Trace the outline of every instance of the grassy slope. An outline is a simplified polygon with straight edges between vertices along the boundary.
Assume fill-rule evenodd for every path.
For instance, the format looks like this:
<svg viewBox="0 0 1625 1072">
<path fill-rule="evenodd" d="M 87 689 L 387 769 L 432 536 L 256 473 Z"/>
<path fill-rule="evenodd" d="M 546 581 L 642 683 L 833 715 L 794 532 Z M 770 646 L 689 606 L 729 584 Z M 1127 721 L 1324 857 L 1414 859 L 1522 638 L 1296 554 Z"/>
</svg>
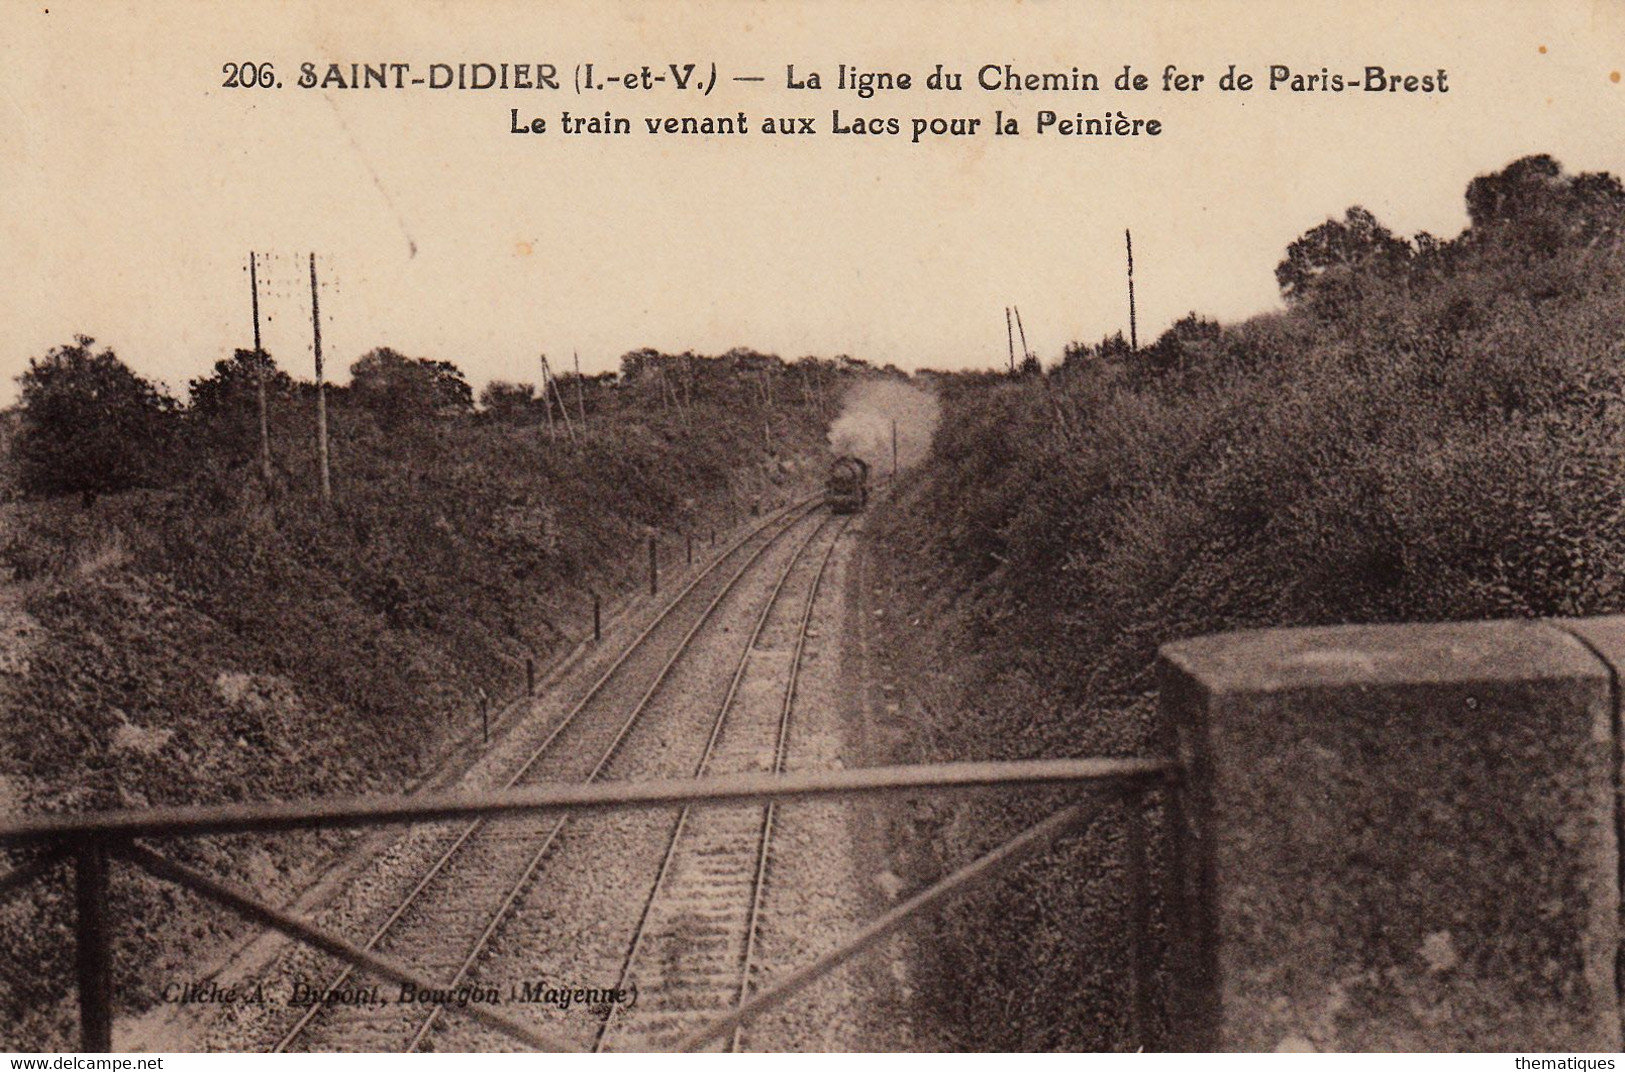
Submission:
<svg viewBox="0 0 1625 1072">
<path fill-rule="evenodd" d="M 826 413 L 784 390 L 773 420 L 781 456 L 767 458 L 754 380 L 695 392 L 687 418 L 629 390 L 598 405 L 592 442 L 579 450 L 551 442 L 538 424 L 443 418 L 387 432 L 339 395 L 334 408 L 335 506 L 323 511 L 310 493 L 309 427 L 298 412 L 278 413 L 275 453 L 288 485 L 268 504 L 244 465 L 202 448 L 187 456 L 187 477 L 171 487 L 102 498 L 87 509 L 75 499 L 7 505 L 0 558 L 12 579 L 3 594 L 13 617 L 27 625 L 0 677 L 0 761 L 8 810 L 54 811 L 397 790 L 434 762 L 474 721 L 476 688 L 502 699 L 521 687 L 525 654 L 545 661 L 590 630 L 590 588 L 612 598 L 641 584 L 643 539 L 651 529 L 663 530 L 669 553 L 683 528 L 725 523 L 801 481 L 795 470 L 821 447 Z M 0 994 L 1 1036 L 14 1047 L 42 1048 L 72 1035 L 72 1014 L 59 1000 L 72 988 L 71 906 L 50 890 L 0 909 L 0 960 L 9 965 Z M 196 961 L 196 948 L 230 923 L 156 884 L 124 876 L 115 883 L 120 1004 L 139 1009 Z M 293 866 L 337 847 L 337 837 L 302 835 L 270 843 L 228 838 L 176 848 L 175 853 L 277 898 L 293 892 Z"/>
<path fill-rule="evenodd" d="M 944 420 L 923 478 L 875 531 L 896 572 L 895 594 L 925 627 L 896 636 L 898 651 L 917 666 L 926 714 L 918 759 L 1142 753 L 1153 747 L 1153 657 L 1163 641 L 1241 627 L 1610 613 L 1625 609 L 1625 403 L 1620 356 L 1625 344 L 1625 268 L 1615 254 L 1576 252 L 1520 263 L 1490 251 L 1454 273 L 1361 283 L 1336 317 L 1299 310 L 1234 325 L 1161 374 L 1117 362 L 1076 363 L 1043 379 L 963 379 L 947 384 Z M 1109 820 L 1076 847 L 1032 866 L 1018 882 L 948 917 L 930 974 L 934 999 L 969 1047 L 1112 1047 L 1125 1045 L 1116 825 Z M 1031 820 L 1022 808 L 982 805 L 930 812 L 928 842 L 942 867 Z M 952 679 L 922 669 L 952 665 Z"/>
</svg>

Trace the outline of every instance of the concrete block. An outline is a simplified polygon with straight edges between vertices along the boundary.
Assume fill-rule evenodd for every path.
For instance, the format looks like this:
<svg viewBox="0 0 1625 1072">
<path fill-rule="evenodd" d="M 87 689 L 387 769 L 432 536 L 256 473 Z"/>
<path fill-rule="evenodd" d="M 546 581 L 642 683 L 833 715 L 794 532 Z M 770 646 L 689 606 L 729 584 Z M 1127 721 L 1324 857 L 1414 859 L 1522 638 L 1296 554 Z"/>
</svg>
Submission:
<svg viewBox="0 0 1625 1072">
<path fill-rule="evenodd" d="M 1270 630 L 1197 638 L 1161 649 L 1164 729 L 1190 772 L 1178 824 L 1185 942 L 1176 965 L 1172 1019 L 1180 1048 L 1240 1050 L 1617 1050 L 1622 1044 L 1615 964 L 1620 939 L 1615 676 L 1593 642 L 1570 635 L 1575 623 L 1483 622 L 1450 624 Z M 1625 656 L 1625 627 L 1618 618 L 1584 626 Z"/>
</svg>

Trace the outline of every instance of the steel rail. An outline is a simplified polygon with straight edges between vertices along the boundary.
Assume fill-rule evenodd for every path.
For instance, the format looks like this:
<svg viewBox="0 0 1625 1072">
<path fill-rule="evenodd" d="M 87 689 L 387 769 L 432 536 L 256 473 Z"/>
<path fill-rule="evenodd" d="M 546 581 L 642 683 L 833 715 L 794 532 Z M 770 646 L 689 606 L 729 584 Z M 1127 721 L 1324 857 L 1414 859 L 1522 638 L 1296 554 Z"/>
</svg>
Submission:
<svg viewBox="0 0 1625 1072">
<path fill-rule="evenodd" d="M 753 651 L 791 575 L 807 550 L 827 526 L 827 522 L 820 524 L 796 550 L 764 604 L 743 647 L 727 691 L 720 705 L 701 756 L 696 764 L 694 776 L 697 780 L 705 774 L 750 662 Z M 631 941 L 619 971 L 614 989 L 624 990 L 631 969 L 644 943 L 645 931 L 650 915 L 674 859 L 691 811 L 690 805 L 680 810 L 672 829 L 655 878 L 644 901 Z M 595 1035 L 592 1052 L 601 1052 L 614 1016 L 613 1012 L 601 1021 Z"/>
<path fill-rule="evenodd" d="M 624 740 L 683 655 L 687 654 L 691 642 L 738 581 L 779 539 L 813 511 L 809 510 L 792 520 L 749 556 L 705 609 L 690 629 L 632 711 L 585 781 L 594 782 L 610 763 Z M 508 913 L 556 840 L 568 818 L 564 815 L 556 821 L 532 856 L 520 878 L 513 884 L 502 903 L 461 964 L 450 986 L 458 986 L 474 967 L 492 937 L 506 920 Z M 407 1052 L 412 1052 L 425 1037 L 438 1018 L 441 1008 L 436 1006 L 419 1026 L 406 1047 Z M 824 526 L 821 521 L 814 534 Z M 788 566 L 779 584 L 789 571 Z"/>
<path fill-rule="evenodd" d="M 220 881 L 133 843 L 124 843 L 112 847 L 112 852 L 157 877 L 167 880 L 232 909 L 246 918 L 278 930 L 333 955 L 349 960 L 390 981 L 428 990 L 437 989 L 434 981 L 402 964 L 313 927 L 290 913 L 267 905 Z M 505 1014 L 486 1008 L 482 1003 L 468 1003 L 461 1010 L 502 1033 L 541 1050 L 568 1050 L 559 1041 Z"/>
<path fill-rule="evenodd" d="M 781 521 L 785 522 L 727 579 L 720 594 L 703 610 L 699 620 L 678 644 L 677 652 L 669 659 L 587 780 L 592 780 L 605 764 L 698 629 L 740 577 L 779 538 L 815 508 L 815 500 L 807 500 L 790 507 L 739 538 L 677 592 L 649 625 L 626 647 L 563 718 L 547 734 L 513 775 L 508 778 L 503 788 L 514 788 L 538 763 L 637 650 L 700 583 L 743 546 Z M 458 836 L 365 943 L 364 948 L 373 949 L 416 902 L 418 897 L 489 820 L 482 817 L 467 825 Z M 292 1041 L 309 1028 L 322 1009 L 313 1004 L 278 1041 L 271 1052 L 283 1052 Z M 557 833 L 557 824 L 522 876 L 521 883 L 526 882 Z M 354 973 L 355 965 L 347 965 L 327 989 L 339 989 Z M 511 891 L 497 911 L 504 913 L 516 895 Z M 480 942 L 487 940 L 494 927 L 488 927 Z"/>
<path fill-rule="evenodd" d="M 1000 867 L 1046 846 L 1077 825 L 1097 814 L 1102 802 L 1089 799 L 1064 808 L 882 914 L 839 947 L 792 973 L 780 982 L 683 1038 L 675 1048 L 680 1052 L 696 1050 L 732 1032 L 749 1019 L 778 1006 L 849 959 L 869 949 L 918 914 L 939 907 L 944 901 L 965 889 L 994 877 Z"/>
<path fill-rule="evenodd" d="M 821 561 L 802 613 L 788 682 L 781 711 L 772 773 L 783 774 L 788 756 L 789 731 L 806 639 L 817 597 L 833 551 L 850 522 L 848 517 Z M 757 932 L 763 901 L 776 804 L 770 800 L 763 808 L 757 865 L 752 887 L 745 946 L 735 1007 L 741 1006 L 750 993 L 750 980 L 754 959 Z M 729 1036 L 728 1052 L 738 1052 L 742 1024 L 736 1026 Z"/>
</svg>

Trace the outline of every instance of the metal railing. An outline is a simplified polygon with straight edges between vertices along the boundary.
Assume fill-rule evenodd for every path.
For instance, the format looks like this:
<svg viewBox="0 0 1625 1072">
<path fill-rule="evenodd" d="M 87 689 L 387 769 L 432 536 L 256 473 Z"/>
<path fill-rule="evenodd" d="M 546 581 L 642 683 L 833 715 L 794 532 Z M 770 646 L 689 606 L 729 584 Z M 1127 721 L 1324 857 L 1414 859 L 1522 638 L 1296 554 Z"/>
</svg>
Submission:
<svg viewBox="0 0 1625 1072">
<path fill-rule="evenodd" d="M 113 925 L 108 906 L 109 861 L 119 859 L 384 979 L 426 991 L 443 985 L 406 965 L 316 927 L 245 892 L 157 853 L 139 841 L 330 828 L 358 828 L 507 816 L 842 799 L 872 796 L 999 789 L 1071 789 L 1082 797 L 891 908 L 841 945 L 740 1003 L 682 1039 L 678 1049 L 693 1050 L 728 1035 L 745 1021 L 775 1006 L 924 913 L 1083 825 L 1112 804 L 1125 803 L 1131 990 L 1130 1027 L 1141 1039 L 1151 1016 L 1150 884 L 1142 796 L 1149 788 L 1168 787 L 1168 822 L 1178 824 L 1180 767 L 1170 759 L 1091 758 L 862 768 L 790 774 L 749 774 L 640 782 L 553 784 L 472 793 L 161 808 L 19 818 L 0 824 L 0 847 L 42 851 L 40 856 L 0 877 L 0 900 L 47 876 L 62 861 L 72 861 L 76 908 L 76 956 L 82 1049 L 93 1053 L 112 1049 L 111 949 Z M 490 1006 L 472 1002 L 452 1009 L 536 1050 L 569 1049 L 554 1038 Z M 1170 924 L 1178 925 L 1178 906 L 1169 904 Z M 1178 858 L 1168 864 L 1177 876 Z"/>
</svg>

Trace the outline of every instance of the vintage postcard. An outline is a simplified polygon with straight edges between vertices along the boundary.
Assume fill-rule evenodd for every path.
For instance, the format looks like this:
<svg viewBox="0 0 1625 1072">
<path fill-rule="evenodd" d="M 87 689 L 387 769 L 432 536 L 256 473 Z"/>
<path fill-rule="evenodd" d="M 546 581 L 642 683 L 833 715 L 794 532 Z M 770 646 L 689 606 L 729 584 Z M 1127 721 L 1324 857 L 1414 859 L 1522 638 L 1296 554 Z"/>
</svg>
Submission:
<svg viewBox="0 0 1625 1072">
<path fill-rule="evenodd" d="M 655 1051 L 1489 1051 L 1572 1055 L 1620 1049 L 1619 680 L 1625 597 L 1625 6 L 1606 0 L 1406 3 L 709 0 L 701 2 L 5 0 L 0 15 L 0 1046 L 16 1053 Z"/>
</svg>

